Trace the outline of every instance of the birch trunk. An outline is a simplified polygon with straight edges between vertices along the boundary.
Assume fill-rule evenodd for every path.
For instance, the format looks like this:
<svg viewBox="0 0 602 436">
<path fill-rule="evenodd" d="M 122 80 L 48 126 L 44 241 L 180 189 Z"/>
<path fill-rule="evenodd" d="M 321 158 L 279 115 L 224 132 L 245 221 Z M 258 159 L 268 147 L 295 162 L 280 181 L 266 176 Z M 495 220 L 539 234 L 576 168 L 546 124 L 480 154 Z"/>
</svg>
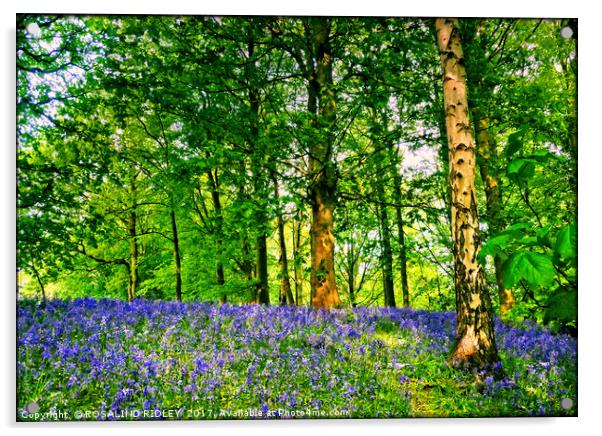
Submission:
<svg viewBox="0 0 602 436">
<path fill-rule="evenodd" d="M 484 276 L 476 257 L 480 247 L 479 225 L 475 187 L 476 159 L 472 130 L 469 119 L 464 58 L 458 23 L 456 19 L 441 18 L 434 20 L 443 73 L 444 104 L 446 128 L 448 138 L 451 194 L 451 216 L 456 302 L 456 342 L 450 359 L 453 366 L 467 366 L 473 368 L 487 368 L 499 362 L 495 340 L 493 319 L 490 300 Z"/>
</svg>

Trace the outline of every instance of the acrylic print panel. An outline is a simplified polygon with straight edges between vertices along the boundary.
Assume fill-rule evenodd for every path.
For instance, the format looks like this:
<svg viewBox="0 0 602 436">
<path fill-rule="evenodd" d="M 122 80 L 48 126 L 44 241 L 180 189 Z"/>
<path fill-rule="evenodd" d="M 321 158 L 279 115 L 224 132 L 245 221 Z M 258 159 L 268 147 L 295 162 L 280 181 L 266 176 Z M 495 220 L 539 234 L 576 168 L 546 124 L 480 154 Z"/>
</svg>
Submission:
<svg viewBox="0 0 602 436">
<path fill-rule="evenodd" d="M 573 19 L 477 19 L 232 16 L 57 16 L 17 15 L 17 374 L 16 421 L 235 420 L 540 416 L 577 416 L 576 339 L 576 213 L 577 123 L 575 106 L 577 21 Z"/>
</svg>

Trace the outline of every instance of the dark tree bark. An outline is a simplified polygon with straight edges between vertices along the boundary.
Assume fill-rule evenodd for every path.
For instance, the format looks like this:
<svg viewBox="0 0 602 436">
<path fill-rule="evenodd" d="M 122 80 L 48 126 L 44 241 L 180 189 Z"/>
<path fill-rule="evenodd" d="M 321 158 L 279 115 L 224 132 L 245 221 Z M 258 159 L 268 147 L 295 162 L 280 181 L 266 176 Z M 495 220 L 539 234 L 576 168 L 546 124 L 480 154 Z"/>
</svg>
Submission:
<svg viewBox="0 0 602 436">
<path fill-rule="evenodd" d="M 292 232 L 293 239 L 293 259 L 294 265 L 295 287 L 295 303 L 298 307 L 303 304 L 303 283 L 302 258 L 300 257 L 301 237 L 302 222 L 299 212 L 293 221 Z"/>
<path fill-rule="evenodd" d="M 215 223 L 213 230 L 215 240 L 216 252 L 216 281 L 219 286 L 223 286 L 225 282 L 224 268 L 222 259 L 223 231 L 223 221 L 222 208 L 219 190 L 219 181 L 217 169 L 213 172 L 208 169 L 207 174 L 210 185 L 213 207 Z M 227 302 L 227 295 L 223 292 L 220 296 L 220 302 L 223 304 Z"/>
<path fill-rule="evenodd" d="M 247 45 L 248 51 L 248 59 L 246 63 L 247 78 L 250 82 L 248 91 L 250 126 L 250 133 L 249 140 L 253 153 L 251 159 L 251 163 L 254 180 L 254 194 L 257 205 L 255 214 L 257 221 L 256 250 L 256 265 L 257 301 L 262 304 L 270 305 L 268 270 L 267 238 L 268 220 L 264 208 L 261 204 L 261 200 L 267 196 L 267 188 L 266 173 L 264 175 L 265 147 L 259 139 L 259 114 L 260 108 L 259 91 L 254 82 L 257 78 L 254 63 L 255 43 L 252 29 L 249 29 Z"/>
<path fill-rule="evenodd" d="M 44 285 L 38 270 L 35 266 L 33 259 L 32 259 L 30 264 L 31 266 L 37 281 L 40 288 L 42 299 L 42 304 L 45 306 L 47 302 L 47 298 Z"/>
<path fill-rule="evenodd" d="M 241 250 L 243 258 L 241 262 L 241 268 L 245 278 L 248 284 L 248 288 L 251 294 L 249 297 L 249 304 L 258 303 L 258 298 L 256 290 L 256 287 L 253 282 L 253 273 L 255 269 L 255 265 L 251 259 L 251 248 L 248 240 L 246 236 L 244 236 L 241 241 Z"/>
<path fill-rule="evenodd" d="M 395 205 L 396 219 L 396 223 L 398 235 L 399 255 L 399 266 L 402 291 L 403 307 L 410 307 L 408 278 L 407 275 L 407 254 L 405 238 L 404 223 L 402 207 L 402 190 L 401 192 L 402 181 L 400 173 L 399 157 L 398 152 L 392 145 L 389 149 L 392 158 L 390 166 L 393 180 L 393 194 Z"/>
<path fill-rule="evenodd" d="M 348 242 L 348 249 L 345 254 L 346 258 L 345 272 L 347 275 L 347 283 L 350 303 L 352 307 L 356 307 L 357 293 L 360 291 L 362 284 L 361 280 L 358 288 L 356 285 L 356 277 L 358 266 L 360 247 L 356 247 L 352 237 Z M 363 240 L 361 245 L 363 244 Z"/>
<path fill-rule="evenodd" d="M 129 277 L 128 296 L 128 301 L 132 301 L 135 299 L 139 283 L 138 260 L 139 251 L 137 237 L 137 218 L 136 209 L 132 209 L 129 215 L 129 221 L 128 225 L 129 229 L 130 245 Z"/>
<path fill-rule="evenodd" d="M 347 281 L 350 303 L 352 307 L 356 307 L 355 279 L 355 273 L 356 265 L 354 261 L 352 255 L 348 259 L 347 271 L 348 273 Z"/>
<path fill-rule="evenodd" d="M 249 241 L 248 230 L 245 228 L 239 231 L 240 238 L 241 258 L 237 263 L 247 282 L 247 287 L 249 291 L 248 300 L 248 304 L 254 304 L 258 302 L 257 289 L 253 282 L 253 275 L 255 268 L 251 251 L 251 244 Z M 237 197 L 237 201 L 244 203 L 249 202 L 249 196 L 245 189 L 245 187 L 242 183 L 238 188 Z M 244 159 L 240 161 L 240 168 L 239 170 L 241 179 L 244 179 L 246 174 L 246 164 Z"/>
<path fill-rule="evenodd" d="M 172 236 L 173 248 L 175 267 L 175 275 L 176 281 L 175 292 L 177 301 L 182 301 L 182 288 L 181 265 L 181 256 L 179 244 L 178 230 L 177 227 L 176 214 L 174 210 L 171 210 L 170 214 L 172 231 Z"/>
<path fill-rule="evenodd" d="M 470 123 L 466 84 L 466 74 L 460 33 L 457 19 L 441 18 L 435 20 L 436 33 L 442 66 L 446 128 L 448 138 L 452 208 L 451 213 L 457 320 L 456 327 L 456 343 L 450 360 L 453 366 L 465 366 L 482 369 L 491 368 L 500 361 L 496 347 L 492 309 L 483 272 L 476 259 L 480 246 L 479 224 L 475 188 L 476 158 L 472 130 Z"/>
<path fill-rule="evenodd" d="M 386 204 L 384 184 L 382 178 L 382 166 L 377 162 L 377 189 L 376 196 L 380 202 L 377 206 L 379 223 L 380 227 L 381 245 L 382 250 L 381 259 L 383 280 L 384 306 L 394 307 L 396 306 L 394 290 L 393 273 L 393 258 L 391 244 L 391 235 L 389 225 L 389 219 Z M 376 156 L 377 160 L 379 160 L 379 156 Z"/>
<path fill-rule="evenodd" d="M 138 258 L 139 254 L 137 234 L 137 207 L 136 184 L 136 175 L 132 176 L 130 191 L 132 196 L 132 204 L 128 218 L 128 225 L 130 248 L 129 273 L 128 294 L 128 301 L 133 301 L 136 297 L 139 281 Z"/>
<path fill-rule="evenodd" d="M 268 305 L 270 304 L 268 283 L 268 268 L 267 245 L 267 239 L 265 234 L 260 234 L 256 240 L 256 265 L 257 295 L 259 303 Z"/>
<path fill-rule="evenodd" d="M 280 305 L 294 305 L 295 301 L 293 297 L 290 284 L 287 254 L 284 227 L 284 222 L 282 213 L 280 210 L 277 217 L 279 237 L 280 255 L 279 262 L 281 275 L 279 301 Z M 275 173 L 272 176 L 274 186 L 275 198 L 279 199 L 279 191 L 278 180 Z"/>
</svg>

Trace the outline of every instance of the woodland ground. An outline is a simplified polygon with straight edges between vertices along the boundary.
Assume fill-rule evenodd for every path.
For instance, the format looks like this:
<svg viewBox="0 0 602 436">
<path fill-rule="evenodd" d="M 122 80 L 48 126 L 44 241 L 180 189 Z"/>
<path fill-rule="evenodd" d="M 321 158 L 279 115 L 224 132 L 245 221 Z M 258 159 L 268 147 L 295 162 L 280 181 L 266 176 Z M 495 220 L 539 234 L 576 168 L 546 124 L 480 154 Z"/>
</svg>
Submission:
<svg viewBox="0 0 602 436">
<path fill-rule="evenodd" d="M 478 386 L 474 376 L 450 368 L 445 362 L 453 339 L 455 314 L 390 308 L 363 308 L 322 311 L 293 307 L 236 306 L 139 300 L 129 303 L 113 300 L 51 300 L 44 309 L 31 300 L 17 302 L 17 420 L 198 419 L 395 417 L 450 416 L 575 416 L 577 412 L 576 395 L 576 339 L 565 335 L 554 335 L 534 323 L 516 327 L 496 321 L 496 337 L 505 375 L 500 381 L 486 376 Z"/>
</svg>

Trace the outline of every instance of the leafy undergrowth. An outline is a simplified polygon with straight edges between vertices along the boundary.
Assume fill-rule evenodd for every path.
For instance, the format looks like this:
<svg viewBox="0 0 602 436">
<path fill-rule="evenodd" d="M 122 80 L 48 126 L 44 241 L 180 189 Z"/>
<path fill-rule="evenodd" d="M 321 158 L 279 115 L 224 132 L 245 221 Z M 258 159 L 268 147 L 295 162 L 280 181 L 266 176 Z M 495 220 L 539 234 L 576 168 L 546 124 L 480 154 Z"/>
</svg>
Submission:
<svg viewBox="0 0 602 436">
<path fill-rule="evenodd" d="M 477 386 L 474 376 L 450 368 L 445 361 L 453 338 L 454 314 L 386 308 L 359 308 L 324 312 L 305 308 L 217 305 L 198 303 L 157 302 L 138 300 L 130 304 L 113 300 L 82 299 L 71 301 L 51 301 L 44 309 L 29 301 L 18 302 L 17 420 L 69 420 L 309 418 L 373 418 L 433 416 L 574 416 L 576 412 L 576 341 L 569 336 L 553 335 L 535 324 L 517 328 L 497 322 L 496 335 L 506 377 L 501 380 L 486 378 Z"/>
</svg>

